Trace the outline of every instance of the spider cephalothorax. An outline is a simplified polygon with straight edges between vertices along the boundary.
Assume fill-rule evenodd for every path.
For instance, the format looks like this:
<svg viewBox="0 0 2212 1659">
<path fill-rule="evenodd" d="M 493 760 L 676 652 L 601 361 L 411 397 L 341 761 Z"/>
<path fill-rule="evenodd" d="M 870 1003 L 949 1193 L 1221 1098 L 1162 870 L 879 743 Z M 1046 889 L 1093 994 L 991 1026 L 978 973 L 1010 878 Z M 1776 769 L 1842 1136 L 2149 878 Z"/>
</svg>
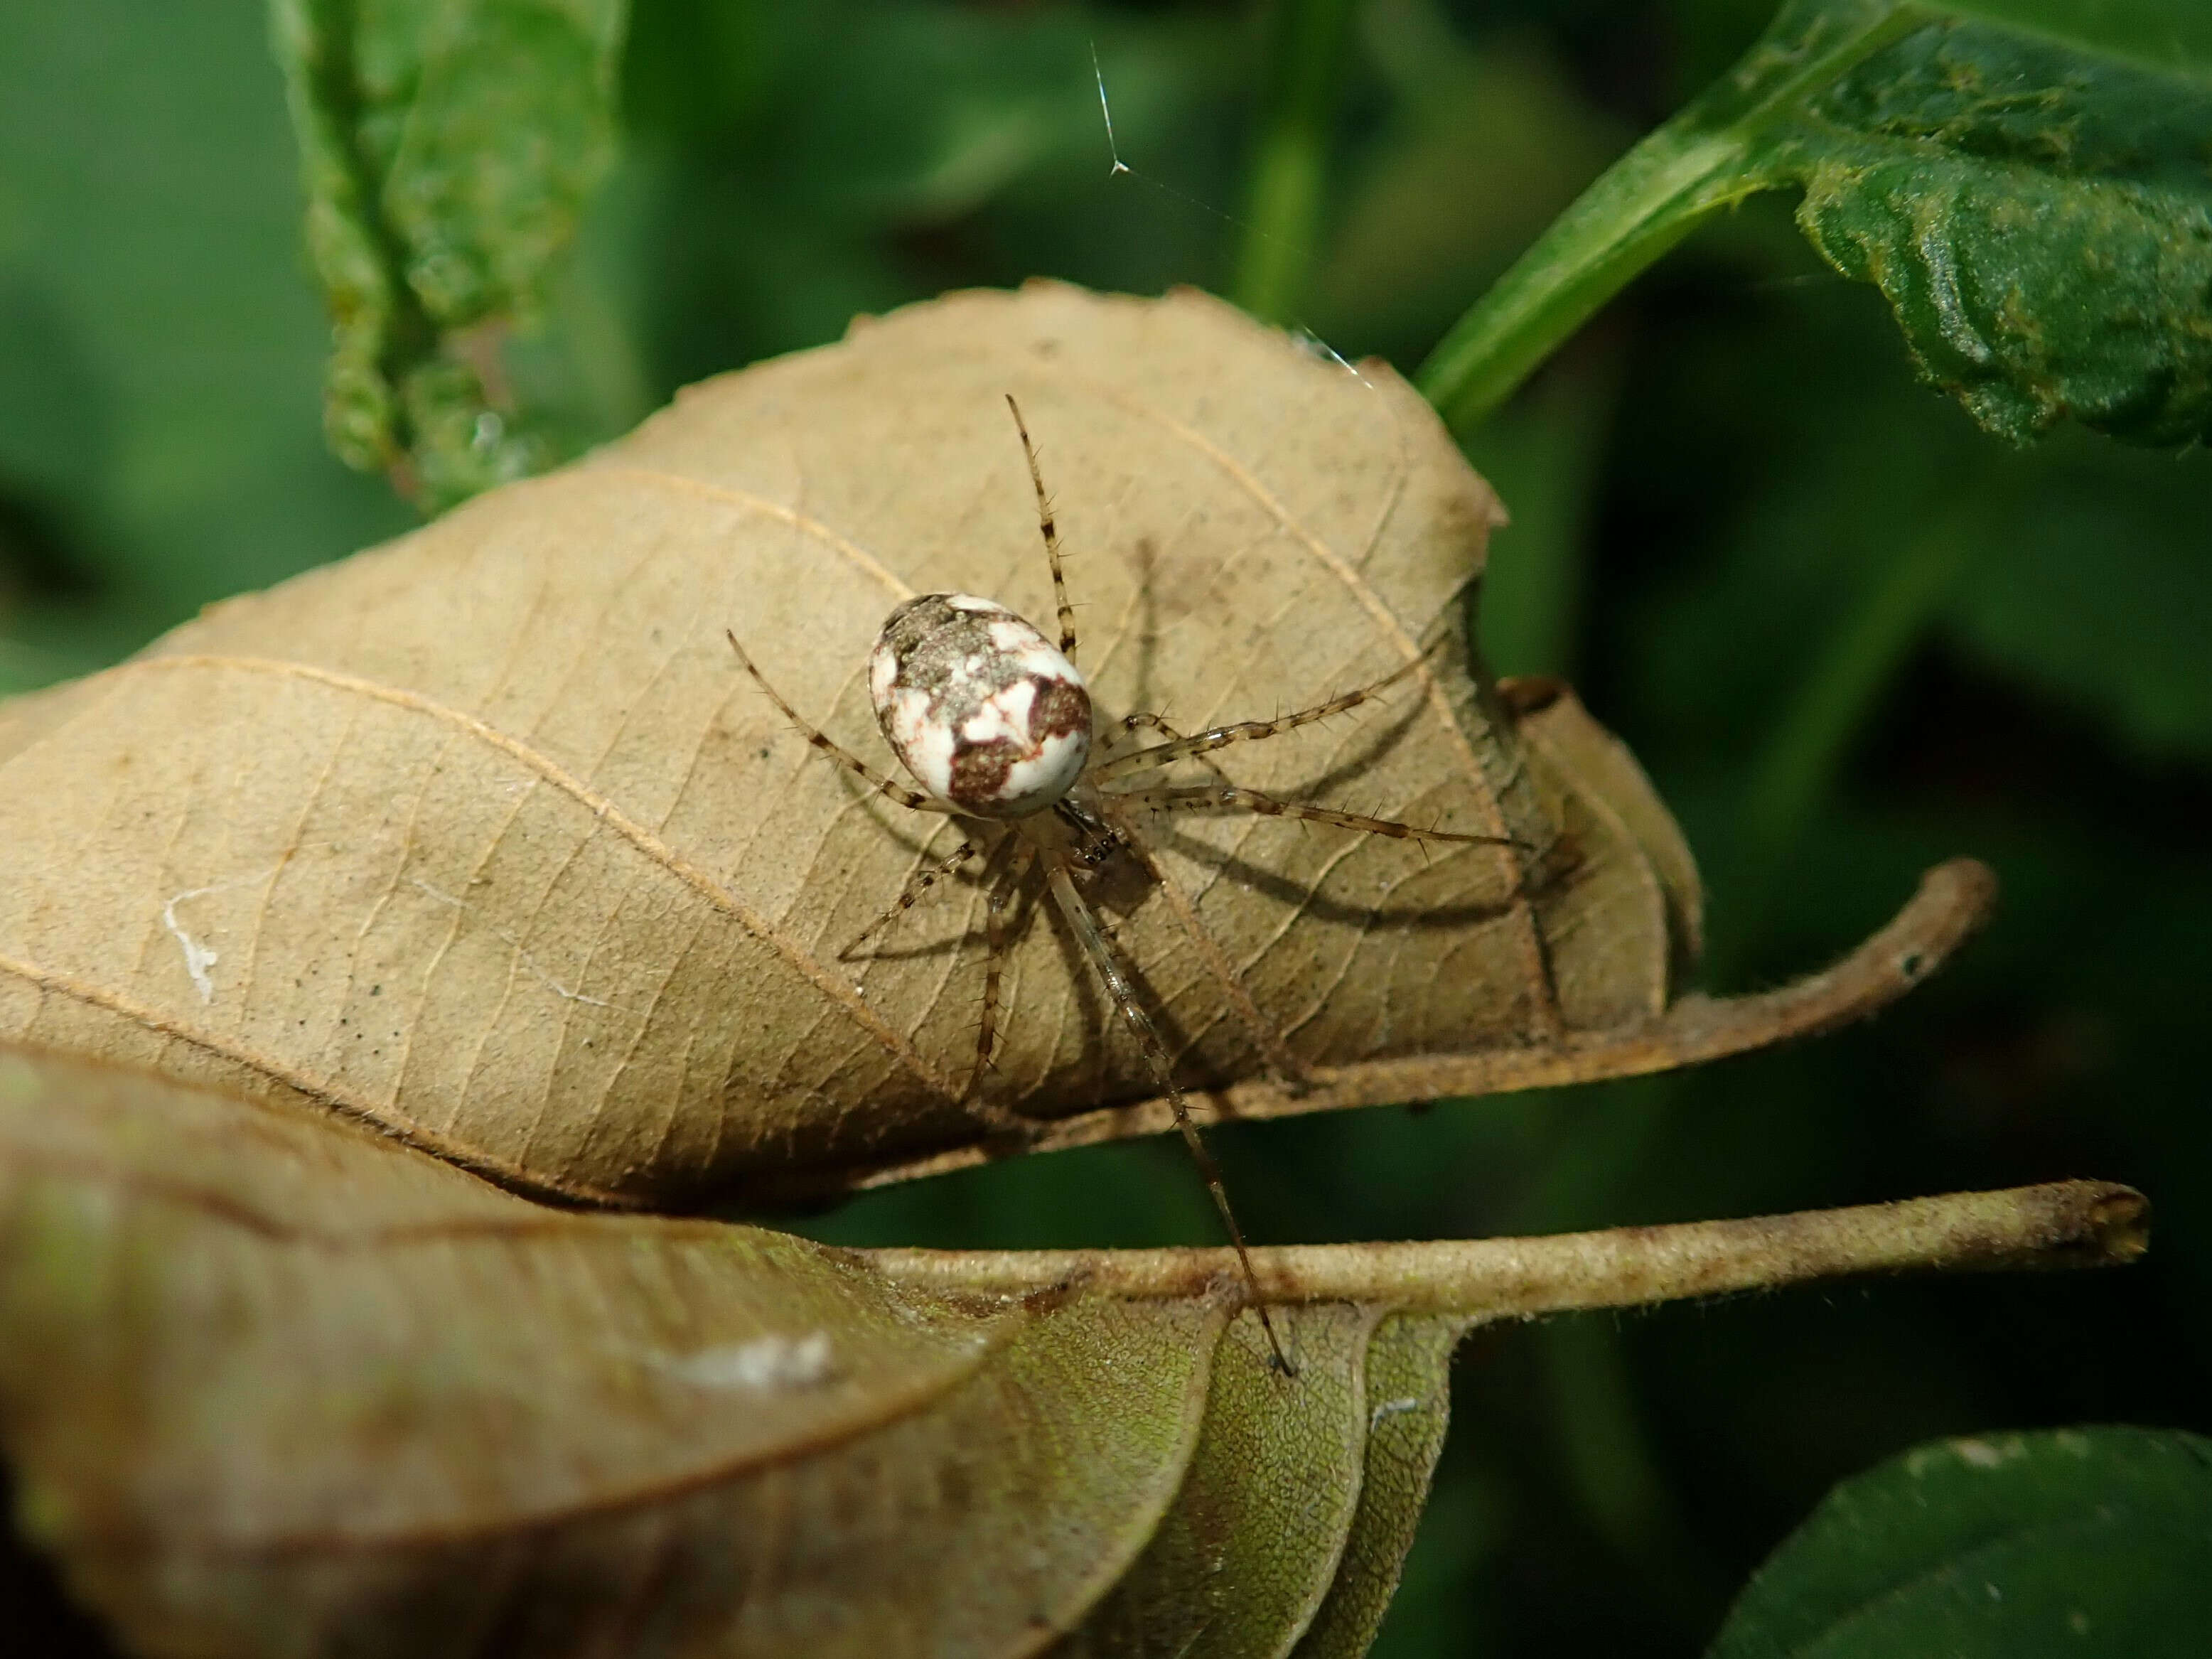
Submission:
<svg viewBox="0 0 2212 1659">
<path fill-rule="evenodd" d="M 1075 662 L 1078 641 L 1050 505 L 1020 410 L 1007 398 L 1027 458 L 1057 605 L 1059 643 L 996 601 L 959 593 L 927 594 L 904 601 L 889 617 L 869 659 L 869 690 L 884 736 L 921 791 L 898 783 L 836 744 L 791 708 L 729 635 L 742 663 L 776 706 L 810 742 L 887 796 L 911 808 L 971 820 L 973 831 L 948 857 L 916 872 L 890 908 L 856 939 L 848 954 L 912 906 L 931 887 L 984 851 L 988 955 L 971 1097 L 981 1089 L 996 1039 L 1002 966 L 1019 899 L 1035 872 L 1144 1053 L 1222 1217 L 1279 1368 L 1290 1372 L 1218 1172 L 1196 1131 L 1167 1048 L 1084 888 L 1115 853 L 1127 850 L 1158 880 L 1163 873 L 1134 826 L 1139 813 L 1231 811 L 1296 817 L 1401 839 L 1499 845 L 1508 838 L 1436 830 L 1275 798 L 1233 784 L 1208 765 L 1206 781 L 1165 782 L 1167 769 L 1237 743 L 1267 739 L 1358 706 L 1422 666 L 1419 655 L 1370 684 L 1284 716 L 1224 725 L 1184 737 L 1156 714 L 1136 712 L 1111 725 L 1101 743 L 1091 696 Z M 1224 951 L 1190 914 L 1185 921 L 1272 1065 L 1296 1078 L 1303 1069 L 1284 1039 L 1243 991 Z M 1161 740 L 1112 752 L 1147 733 Z"/>
</svg>

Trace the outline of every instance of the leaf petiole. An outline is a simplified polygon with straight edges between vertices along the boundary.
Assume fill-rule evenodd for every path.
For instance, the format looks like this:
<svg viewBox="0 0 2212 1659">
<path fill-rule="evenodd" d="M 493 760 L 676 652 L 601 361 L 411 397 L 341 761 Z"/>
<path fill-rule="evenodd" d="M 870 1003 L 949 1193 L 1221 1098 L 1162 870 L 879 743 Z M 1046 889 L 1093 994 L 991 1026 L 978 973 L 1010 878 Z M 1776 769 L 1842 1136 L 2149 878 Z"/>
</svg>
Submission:
<svg viewBox="0 0 2212 1659">
<path fill-rule="evenodd" d="M 2075 1181 L 1777 1216 L 1516 1238 L 1258 1248 L 1251 1255 L 1271 1304 L 1386 1300 L 1395 1309 L 1490 1320 L 1625 1307 L 1864 1274 L 1916 1271 L 1980 1271 L 2125 1265 L 2147 1249 L 2149 1206 L 2140 1193 L 2112 1182 Z M 1137 1298 L 1186 1297 L 1234 1278 L 1229 1251 L 1200 1249 L 980 1251 L 884 1249 L 857 1253 L 874 1267 L 896 1279 L 970 1294 L 1018 1296 L 1078 1284 L 1088 1293 Z"/>
</svg>

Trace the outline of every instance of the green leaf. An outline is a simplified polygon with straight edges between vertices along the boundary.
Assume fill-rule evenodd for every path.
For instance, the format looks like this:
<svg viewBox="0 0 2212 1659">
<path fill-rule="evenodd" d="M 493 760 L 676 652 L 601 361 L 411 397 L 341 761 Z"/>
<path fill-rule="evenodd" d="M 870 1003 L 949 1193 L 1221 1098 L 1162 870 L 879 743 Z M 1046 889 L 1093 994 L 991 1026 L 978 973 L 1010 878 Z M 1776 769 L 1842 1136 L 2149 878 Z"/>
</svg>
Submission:
<svg viewBox="0 0 2212 1659">
<path fill-rule="evenodd" d="M 1394 1583 L 1443 1431 L 1444 1370 L 1468 1323 L 1894 1267 L 2119 1260 L 2141 1250 L 2139 1195 L 2089 1183 L 1804 1216 L 1533 1240 L 1322 1247 L 1268 1253 L 1294 1378 L 1271 1370 L 1249 1310 L 1231 1320 L 1227 1252 L 995 1253 L 838 1250 L 755 1227 L 544 1208 L 335 1117 L 207 1091 L 153 1075 L 21 1050 L 0 1052 L 0 1443 L 17 1478 L 17 1524 L 135 1652 L 378 1656 L 477 1652 L 494 1629 L 517 1651 L 1022 1654 L 1065 1635 L 1073 1651 L 1283 1655 L 1307 1637 L 1306 1659 L 1358 1652 Z"/>
<path fill-rule="evenodd" d="M 1803 118 L 1772 137 L 1769 163 L 1804 186 L 1799 223 L 1815 246 L 1844 275 L 1880 286 L 1925 378 L 1955 397 L 1987 430 L 2021 442 L 2071 415 L 2093 428 L 2140 443 L 2179 446 L 2212 436 L 2212 174 L 2205 166 L 2212 125 L 2212 87 L 2086 57 L 2079 52 L 1975 24 L 1928 27 L 1867 60 L 1816 100 Z"/>
<path fill-rule="evenodd" d="M 499 1629 L 638 1651 L 647 1628 L 671 1650 L 1025 1652 L 1060 1630 L 1064 1653 L 1284 1654 L 1312 1626 L 1311 1657 L 1363 1651 L 1393 1588 L 1443 1435 L 1449 1356 L 1473 1315 L 1390 1316 L 1376 1298 L 1277 1309 L 1299 1376 L 1276 1374 L 1249 1313 L 1234 1322 L 1202 1267 L 1168 1294 L 1059 1271 L 1028 1296 L 966 1291 L 876 1270 L 861 1256 L 751 1227 L 549 1211 L 347 1126 L 140 1075 L 22 1053 L 0 1053 L 0 1437 L 20 1475 L 19 1522 L 137 1651 L 424 1653 L 435 1632 Z M 1510 1297 L 1527 1263 L 1501 1262 Z M 1383 1262 L 1377 1285 L 1412 1282 Z"/>
<path fill-rule="evenodd" d="M 1707 1659 L 1887 1659 L 1898 1655 L 1944 1655 L 1949 1659 L 2033 1659 L 2048 1655 L 2127 1654 L 2141 1659 L 2198 1655 L 2212 1621 L 2212 1441 L 2176 1431 L 2099 1427 L 1969 1438 L 1927 1445 L 1838 1486 L 1761 1569 L 1734 1607 Z"/>
<path fill-rule="evenodd" d="M 2212 11 L 2186 0 L 1952 0 L 1940 9 L 1962 16 L 2000 23 L 2139 66 L 2172 72 L 2212 84 Z"/>
<path fill-rule="evenodd" d="M 1261 1659 L 1284 1652 L 1308 1625 L 1329 1588 L 1353 1520 L 1368 1426 L 1364 1362 L 1381 1309 L 1340 1304 L 1298 1310 L 1283 1323 L 1299 1375 L 1289 1381 L 1273 1370 L 1267 1347 L 1249 1318 L 1216 1350 L 1203 1438 L 1173 1504 L 1138 1560 L 1054 1659 L 1112 1659 L 1131 1654 L 1174 1654 L 1187 1659 Z M 1426 1480 L 1410 1504 L 1417 1514 Z"/>
<path fill-rule="evenodd" d="M 1466 1325 L 1458 1318 L 1401 1315 L 1385 1319 L 1367 1346 L 1364 1399 L 1369 1420 L 1364 1464 L 1358 1490 L 1358 1505 L 1331 1587 L 1293 1653 L 1294 1659 L 1355 1659 L 1367 1650 L 1392 1601 L 1426 1498 L 1449 1422 L 1448 1364 Z"/>
<path fill-rule="evenodd" d="M 1730 73 L 1633 147 L 1595 181 L 1454 326 L 1419 370 L 1415 382 L 1456 429 L 1469 427 L 1502 404 L 1539 363 L 1635 276 L 1723 207 L 1781 181 L 1761 173 L 1756 154 L 1761 131 L 1917 22 L 1881 0 L 1792 0 Z"/>
<path fill-rule="evenodd" d="M 2212 125 L 2212 58 L 2196 29 L 2160 30 L 2148 3 L 2103 12 L 2054 1 L 1973 7 L 2022 27 L 1941 19 L 1940 9 L 1858 0 L 1794 0 L 1730 74 L 1617 161 L 1455 328 L 1421 370 L 1421 386 L 1456 425 L 1468 425 L 1499 404 L 1547 353 L 1638 272 L 1713 213 L 1761 189 L 1802 187 L 1801 228 L 1839 271 L 1881 287 L 1923 372 L 1995 433 L 2021 441 L 2068 416 L 2138 443 L 2185 445 L 2212 433 L 2212 179 L 2203 149 Z"/>
<path fill-rule="evenodd" d="M 1263 321 L 1284 322 L 1296 316 L 1312 263 L 1354 8 L 1346 0 L 1280 0 L 1273 9 L 1267 65 L 1261 81 L 1263 106 L 1254 142 L 1231 298 Z"/>
<path fill-rule="evenodd" d="M 308 246 L 336 320 L 325 402 L 325 425 L 336 451 L 356 467 L 391 469 L 408 493 L 440 506 L 550 465 L 556 446 L 510 404 L 498 358 L 504 332 L 532 323 L 544 306 L 554 263 L 573 238 L 584 202 L 615 155 L 614 88 L 627 0 L 272 0 L 277 54 L 285 71 L 308 198 Z"/>
</svg>

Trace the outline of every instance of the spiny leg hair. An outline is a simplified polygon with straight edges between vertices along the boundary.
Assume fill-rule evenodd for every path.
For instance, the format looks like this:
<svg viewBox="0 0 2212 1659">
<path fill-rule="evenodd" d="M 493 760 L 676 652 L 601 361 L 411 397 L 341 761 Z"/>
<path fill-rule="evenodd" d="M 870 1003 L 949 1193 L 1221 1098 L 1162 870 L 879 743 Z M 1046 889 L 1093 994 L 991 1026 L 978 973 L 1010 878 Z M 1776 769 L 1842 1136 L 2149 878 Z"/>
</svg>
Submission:
<svg viewBox="0 0 2212 1659">
<path fill-rule="evenodd" d="M 864 780 L 875 790 L 915 811 L 949 812 L 954 810 L 948 805 L 902 785 L 878 772 L 810 724 L 783 698 L 747 655 L 732 630 L 726 629 L 726 636 L 744 667 L 787 720 L 816 748 Z"/>
<path fill-rule="evenodd" d="M 1055 520 L 1042 476 L 1036 453 L 1015 398 L 1010 392 L 1006 396 L 1024 450 L 1037 506 L 1040 531 L 1044 542 L 1054 584 L 1060 635 L 1059 648 L 1071 663 L 1075 662 L 1078 641 L 1073 607 L 1068 599 Z"/>
<path fill-rule="evenodd" d="M 1310 1068 L 1296 1054 L 1279 1029 L 1260 1010 L 1222 945 L 1196 912 L 1196 907 L 1161 864 L 1156 853 L 1115 805 L 1126 797 L 1101 797 L 1105 820 L 1121 843 L 1142 864 L 1246 1027 L 1271 1070 L 1292 1090 L 1302 1092 L 1312 1087 L 1315 1080 Z"/>
<path fill-rule="evenodd" d="M 1109 797 L 1117 806 L 1158 811 L 1199 811 L 1218 808 L 1310 820 L 1395 838 L 1480 845 L 1525 845 L 1513 836 L 1444 831 L 1302 803 L 1286 802 L 1241 786 L 1224 783 L 1165 787 L 1118 793 Z"/>
<path fill-rule="evenodd" d="M 850 960 L 860 947 L 917 902 L 938 880 L 958 869 L 978 850 L 975 842 L 964 842 L 946 858 L 920 868 L 911 876 L 893 903 L 837 954 L 840 960 Z"/>
<path fill-rule="evenodd" d="M 1379 679 L 1311 707 L 1265 720 L 1245 720 L 1219 726 L 1134 751 L 1101 764 L 1092 770 L 1090 781 L 1103 785 L 1136 772 L 1158 769 L 1238 743 L 1268 738 L 1344 712 L 1370 700 L 1423 665 L 1429 653 L 1424 652 Z"/>
<path fill-rule="evenodd" d="M 1190 1115 L 1187 1099 L 1174 1078 L 1172 1062 L 1158 1030 L 1144 1010 L 1091 909 L 1075 885 L 1065 862 L 1048 854 L 1047 877 L 1050 891 L 1078 942 L 1144 1051 L 1161 1091 L 1168 1097 L 1178 1130 L 1199 1170 L 1231 1242 L 1278 1372 L 1293 1377 L 1297 1371 L 1285 1354 L 1268 1311 L 1244 1237 L 1230 1204 L 1219 1168 L 1205 1145 Z"/>
<path fill-rule="evenodd" d="M 1172 743 L 1181 743 L 1187 740 L 1186 736 L 1158 714 L 1144 710 L 1126 714 L 1120 721 L 1118 736 L 1133 736 L 1140 730 L 1148 730 Z M 1202 754 L 1194 757 L 1211 772 L 1225 782 L 1229 781 L 1225 773 L 1208 757 Z"/>
<path fill-rule="evenodd" d="M 983 992 L 975 1065 L 963 1099 L 980 1099 L 983 1080 L 990 1067 L 995 1044 L 1002 969 L 1009 942 L 1007 915 L 1036 855 L 1035 849 L 1012 834 L 994 849 L 984 872 L 988 891 L 986 921 L 987 954 Z"/>
</svg>

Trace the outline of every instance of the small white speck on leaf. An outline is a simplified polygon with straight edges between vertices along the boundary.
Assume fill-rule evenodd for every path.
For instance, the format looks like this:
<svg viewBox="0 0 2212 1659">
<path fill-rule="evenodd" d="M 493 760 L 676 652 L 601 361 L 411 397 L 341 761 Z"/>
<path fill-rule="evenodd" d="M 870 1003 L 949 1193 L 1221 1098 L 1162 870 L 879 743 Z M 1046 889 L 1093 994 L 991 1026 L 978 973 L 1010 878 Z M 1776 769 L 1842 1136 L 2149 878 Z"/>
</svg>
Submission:
<svg viewBox="0 0 2212 1659">
<path fill-rule="evenodd" d="M 1417 1410 L 1422 1403 L 1416 1396 L 1406 1396 L 1377 1402 L 1370 1413 L 1370 1431 L 1371 1434 L 1387 1418 Z"/>
<path fill-rule="evenodd" d="M 242 877 L 190 889 L 175 894 L 167 901 L 161 914 L 164 927 L 177 939 L 183 955 L 186 971 L 204 1005 L 212 1002 L 216 992 L 210 970 L 219 959 L 219 951 L 197 939 L 185 929 L 177 915 L 178 907 L 191 901 L 263 882 L 276 874 L 282 864 Z"/>
<path fill-rule="evenodd" d="M 705 1348 L 680 1359 L 663 1362 L 663 1368 L 680 1380 L 702 1389 L 769 1390 L 806 1389 L 819 1385 L 830 1376 L 830 1342 L 827 1332 L 817 1331 L 797 1339 L 774 1333 L 744 1342 Z"/>
<path fill-rule="evenodd" d="M 187 972 L 204 1005 L 213 1001 L 214 988 L 209 970 L 219 958 L 218 951 L 199 943 L 185 932 L 176 917 L 177 903 L 210 890 L 202 888 L 178 895 L 169 899 L 161 914 L 165 927 L 179 943 Z"/>
</svg>

